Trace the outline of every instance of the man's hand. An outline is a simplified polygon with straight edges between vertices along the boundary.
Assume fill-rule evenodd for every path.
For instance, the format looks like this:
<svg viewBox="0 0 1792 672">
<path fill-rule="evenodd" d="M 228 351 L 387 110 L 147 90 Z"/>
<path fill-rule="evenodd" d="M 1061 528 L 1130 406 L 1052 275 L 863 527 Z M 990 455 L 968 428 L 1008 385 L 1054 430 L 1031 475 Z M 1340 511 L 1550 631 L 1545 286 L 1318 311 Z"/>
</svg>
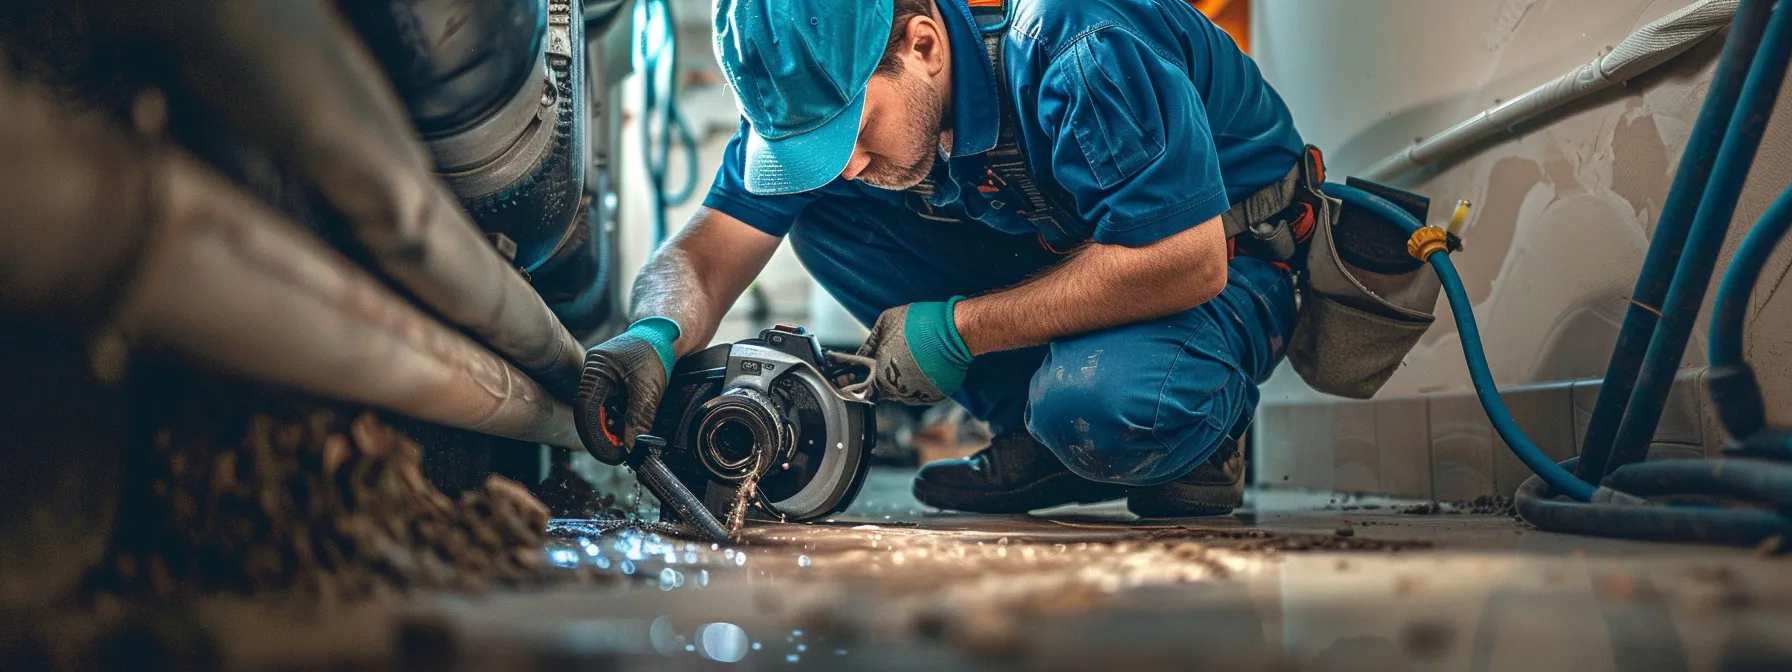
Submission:
<svg viewBox="0 0 1792 672">
<path fill-rule="evenodd" d="M 608 464 L 621 464 L 637 436 L 650 430 L 657 408 L 668 382 L 673 361 L 673 345 L 680 333 L 679 324 L 665 317 L 649 317 L 636 322 L 624 333 L 592 348 L 586 353 L 585 366 L 578 396 L 574 407 L 577 430 L 588 451 L 597 459 Z"/>
<path fill-rule="evenodd" d="M 953 316 L 955 306 L 964 297 L 955 297 L 947 302 L 915 303 L 886 310 L 880 316 L 858 354 L 873 359 L 869 382 L 875 398 L 888 399 L 910 404 L 928 404 L 940 401 L 958 390 L 964 379 L 972 358 L 956 328 Z"/>
<path fill-rule="evenodd" d="M 638 319 L 626 333 L 588 350 L 579 395 L 574 406 L 577 429 L 587 449 L 596 459 L 614 465 L 624 460 L 637 435 L 649 431 L 676 357 L 702 349 L 713 336 L 721 317 L 771 257 L 782 239 L 762 232 L 722 212 L 700 207 L 688 224 L 651 256 L 634 282 L 631 314 Z"/>
</svg>

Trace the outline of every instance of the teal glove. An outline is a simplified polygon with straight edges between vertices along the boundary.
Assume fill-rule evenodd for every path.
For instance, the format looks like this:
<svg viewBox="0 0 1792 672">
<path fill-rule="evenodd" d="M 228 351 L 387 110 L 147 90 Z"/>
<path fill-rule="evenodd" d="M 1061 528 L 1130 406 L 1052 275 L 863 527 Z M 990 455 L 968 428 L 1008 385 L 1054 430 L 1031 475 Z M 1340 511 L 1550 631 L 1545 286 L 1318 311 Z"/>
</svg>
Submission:
<svg viewBox="0 0 1792 672">
<path fill-rule="evenodd" d="M 965 298 L 960 296 L 944 302 L 915 303 L 886 310 L 880 316 L 858 354 L 874 360 L 869 382 L 875 398 L 892 400 L 910 404 L 927 404 L 939 402 L 958 390 L 963 382 L 973 358 L 955 326 L 954 306 Z"/>
<path fill-rule="evenodd" d="M 661 398 L 669 381 L 675 354 L 673 345 L 682 331 L 676 322 L 666 317 L 649 317 L 635 322 L 626 332 L 587 350 L 579 393 L 574 407 L 576 427 L 587 450 L 597 459 L 608 464 L 620 464 L 637 435 L 650 431 Z"/>
</svg>

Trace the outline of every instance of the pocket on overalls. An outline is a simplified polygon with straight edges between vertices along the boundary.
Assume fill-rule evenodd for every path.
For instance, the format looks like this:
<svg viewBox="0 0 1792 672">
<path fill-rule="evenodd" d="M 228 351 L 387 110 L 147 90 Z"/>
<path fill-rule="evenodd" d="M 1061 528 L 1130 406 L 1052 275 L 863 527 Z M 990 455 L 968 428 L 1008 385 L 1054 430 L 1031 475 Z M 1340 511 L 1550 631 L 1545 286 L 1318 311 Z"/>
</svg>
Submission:
<svg viewBox="0 0 1792 672">
<path fill-rule="evenodd" d="M 1307 251 L 1296 324 L 1288 347 L 1288 358 L 1299 376 L 1316 391 L 1360 400 L 1372 397 L 1387 381 L 1435 320 L 1434 311 L 1441 285 L 1435 274 L 1405 252 L 1406 234 L 1398 225 L 1327 196 L 1315 235 Z M 1423 221 L 1428 199 L 1355 179 L 1351 185 L 1375 192 L 1413 211 Z"/>
</svg>

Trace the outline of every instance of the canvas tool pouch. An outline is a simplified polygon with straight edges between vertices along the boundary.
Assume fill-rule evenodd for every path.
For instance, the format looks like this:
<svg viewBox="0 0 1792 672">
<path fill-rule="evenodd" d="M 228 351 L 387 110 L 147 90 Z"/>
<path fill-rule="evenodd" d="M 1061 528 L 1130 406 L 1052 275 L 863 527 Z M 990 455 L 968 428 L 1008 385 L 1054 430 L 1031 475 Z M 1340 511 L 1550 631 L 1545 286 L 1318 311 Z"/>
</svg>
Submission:
<svg viewBox="0 0 1792 672">
<path fill-rule="evenodd" d="M 1383 386 L 1434 321 L 1434 311 L 1441 285 L 1436 275 L 1406 252 L 1407 233 L 1398 224 L 1316 192 L 1321 204 L 1317 229 L 1306 252 L 1299 294 L 1299 310 L 1287 355 L 1294 369 L 1309 386 L 1323 393 L 1358 399 L 1370 398 Z M 1351 177 L 1347 184 L 1395 202 L 1424 222 L 1429 203 L 1427 198 Z"/>
</svg>

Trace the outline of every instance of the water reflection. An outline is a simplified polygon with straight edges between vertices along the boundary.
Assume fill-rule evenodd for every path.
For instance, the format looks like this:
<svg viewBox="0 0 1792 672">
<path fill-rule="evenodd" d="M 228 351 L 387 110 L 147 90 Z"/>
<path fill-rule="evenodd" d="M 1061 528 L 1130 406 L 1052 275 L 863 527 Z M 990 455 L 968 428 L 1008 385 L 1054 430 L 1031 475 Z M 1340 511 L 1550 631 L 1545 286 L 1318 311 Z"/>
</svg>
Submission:
<svg viewBox="0 0 1792 672">
<path fill-rule="evenodd" d="M 704 657 L 721 662 L 738 662 L 746 656 L 748 649 L 748 637 L 744 629 L 732 623 L 718 622 L 702 626 L 696 631 L 700 645 L 699 651 Z"/>
<path fill-rule="evenodd" d="M 1787 623 L 1757 598 L 1792 580 L 1769 580 L 1742 567 L 1698 573 L 1635 558 L 1482 553 L 1453 550 L 1306 553 L 1291 545 L 1236 549 L 1261 537 L 1185 538 L 1168 534 L 1101 539 L 1079 532 L 1001 534 L 868 526 L 853 528 L 777 528 L 739 549 L 631 530 L 557 541 L 546 557 L 557 566 L 572 563 L 638 575 L 618 591 L 647 612 L 635 626 L 645 653 L 727 663 L 825 663 L 849 654 L 887 656 L 890 647 L 838 635 L 843 629 L 892 635 L 901 646 L 941 646 L 972 654 L 1026 649 L 1028 659 L 1091 667 L 1120 651 L 1143 660 L 1206 661 L 1216 670 L 1230 666 L 1347 669 L 1557 669 L 1562 662 L 1582 672 L 1647 668 L 1638 661 L 1661 661 L 1686 669 L 1712 669 L 1713 656 L 1784 663 L 1792 641 L 1766 636 L 1738 640 L 1731 635 L 1754 609 L 1756 624 Z M 842 584 L 878 576 L 867 592 Z M 679 588 L 710 588 L 703 594 L 680 597 Z M 936 621 L 937 635 L 918 634 Z M 748 567 L 748 549 L 761 558 Z M 1251 656 L 1220 660 L 1243 650 Z"/>
</svg>

